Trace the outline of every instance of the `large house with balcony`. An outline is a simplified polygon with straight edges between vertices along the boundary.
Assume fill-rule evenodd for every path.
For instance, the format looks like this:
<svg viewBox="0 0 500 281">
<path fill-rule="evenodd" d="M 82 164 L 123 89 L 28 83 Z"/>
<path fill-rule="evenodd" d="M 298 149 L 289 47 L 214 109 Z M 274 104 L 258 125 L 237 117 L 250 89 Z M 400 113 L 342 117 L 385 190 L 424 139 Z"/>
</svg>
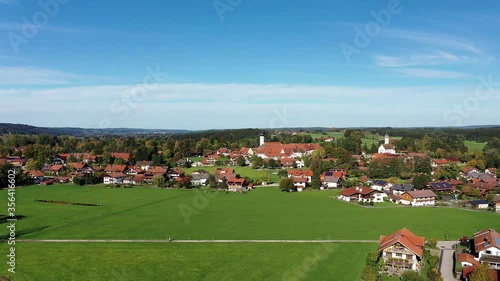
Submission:
<svg viewBox="0 0 500 281">
<path fill-rule="evenodd" d="M 422 265 L 423 249 L 425 242 L 425 238 L 421 236 L 416 235 L 407 229 L 404 228 L 388 236 L 380 236 L 378 252 L 381 253 L 381 258 L 383 259 L 386 266 L 395 271 L 401 272 L 407 270 L 420 271 Z"/>
<path fill-rule="evenodd" d="M 353 201 L 364 202 L 383 202 L 385 197 L 388 197 L 386 193 L 371 188 L 365 187 L 351 187 L 341 191 L 338 197 L 340 199 L 349 202 Z"/>
<path fill-rule="evenodd" d="M 401 195 L 401 198 L 400 203 L 404 205 L 421 206 L 431 206 L 435 205 L 435 199 L 437 195 L 433 192 L 430 190 L 419 190 L 415 191 L 411 191 L 405 192 Z"/>
<path fill-rule="evenodd" d="M 493 229 L 487 229 L 482 231 L 481 231 L 474 234 L 474 245 L 475 259 L 482 263 L 487 263 L 490 267 L 492 269 L 500 270 L 500 233 L 499 233 Z"/>
</svg>

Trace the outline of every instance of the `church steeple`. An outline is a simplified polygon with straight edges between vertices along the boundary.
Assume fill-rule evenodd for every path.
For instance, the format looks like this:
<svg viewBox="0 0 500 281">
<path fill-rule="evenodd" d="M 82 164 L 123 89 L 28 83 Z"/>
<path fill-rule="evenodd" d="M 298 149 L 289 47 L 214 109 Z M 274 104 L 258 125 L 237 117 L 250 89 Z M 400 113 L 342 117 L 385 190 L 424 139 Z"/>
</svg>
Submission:
<svg viewBox="0 0 500 281">
<path fill-rule="evenodd" d="M 389 144 L 390 143 L 389 136 L 386 132 L 385 136 L 385 140 L 384 144 Z"/>
</svg>

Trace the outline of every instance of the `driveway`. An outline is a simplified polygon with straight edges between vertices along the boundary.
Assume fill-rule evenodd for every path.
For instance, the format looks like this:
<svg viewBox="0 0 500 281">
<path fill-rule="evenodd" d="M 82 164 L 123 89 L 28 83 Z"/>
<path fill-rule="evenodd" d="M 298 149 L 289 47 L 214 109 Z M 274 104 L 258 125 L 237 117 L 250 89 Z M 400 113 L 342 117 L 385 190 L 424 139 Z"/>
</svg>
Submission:
<svg viewBox="0 0 500 281">
<path fill-rule="evenodd" d="M 438 241 L 437 246 L 440 251 L 440 257 L 439 270 L 444 281 L 455 281 L 455 275 L 453 271 L 453 259 L 454 251 L 453 246 L 459 242 L 453 241 Z"/>
</svg>

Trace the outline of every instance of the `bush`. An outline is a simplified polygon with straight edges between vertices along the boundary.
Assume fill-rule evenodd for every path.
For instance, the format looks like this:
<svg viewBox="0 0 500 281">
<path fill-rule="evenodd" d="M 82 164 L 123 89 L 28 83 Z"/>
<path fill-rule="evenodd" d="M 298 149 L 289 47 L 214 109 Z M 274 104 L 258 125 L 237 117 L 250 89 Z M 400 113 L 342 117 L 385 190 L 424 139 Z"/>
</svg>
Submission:
<svg viewBox="0 0 500 281">
<path fill-rule="evenodd" d="M 433 237 L 431 238 L 429 238 L 427 242 L 427 244 L 430 246 L 428 247 L 435 248 L 437 244 L 437 238 Z"/>
<path fill-rule="evenodd" d="M 372 201 L 370 201 L 369 205 L 372 206 L 374 206 L 374 202 Z"/>
<path fill-rule="evenodd" d="M 417 272 L 412 270 L 407 270 L 409 271 L 405 271 L 401 276 L 401 281 L 425 281 L 425 278 L 422 276 Z"/>
</svg>

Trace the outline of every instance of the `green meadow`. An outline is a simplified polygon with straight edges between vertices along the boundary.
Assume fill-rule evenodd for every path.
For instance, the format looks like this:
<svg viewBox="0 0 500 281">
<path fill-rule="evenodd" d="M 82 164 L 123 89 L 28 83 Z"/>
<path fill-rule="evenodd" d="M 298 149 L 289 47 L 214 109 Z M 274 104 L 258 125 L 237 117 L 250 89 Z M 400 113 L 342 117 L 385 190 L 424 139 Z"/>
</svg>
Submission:
<svg viewBox="0 0 500 281">
<path fill-rule="evenodd" d="M 482 151 L 486 144 L 486 143 L 477 142 L 473 141 L 465 141 L 464 143 L 466 147 L 467 147 L 469 152 L 476 151 Z"/>
<path fill-rule="evenodd" d="M 18 237 L 28 239 L 166 239 L 171 236 L 177 239 L 362 239 L 377 240 L 381 234 L 390 233 L 405 226 L 420 235 L 442 239 L 447 232 L 452 239 L 471 234 L 479 229 L 490 227 L 500 229 L 500 220 L 497 214 L 486 212 L 478 212 L 438 207 L 432 208 L 390 207 L 366 208 L 331 198 L 335 191 L 307 191 L 299 193 L 285 193 L 274 187 L 260 187 L 247 193 L 215 192 L 204 190 L 176 190 L 145 188 L 126 188 L 82 187 L 70 185 L 57 185 L 48 187 L 34 186 L 17 189 L 16 200 L 17 214 L 25 217 L 18 221 Z M 97 207 L 35 202 L 36 199 L 101 204 Z M 1 193 L 0 204 L 7 205 L 5 189 Z"/>
<path fill-rule="evenodd" d="M 377 245 L 368 243 L 300 243 L 227 243 L 205 244 L 159 243 L 143 243 L 139 244 L 123 243 L 103 244 L 99 243 L 18 243 L 17 248 L 16 274 L 1 273 L 9 276 L 14 280 L 47 281 L 72 280 L 117 281 L 154 280 L 186 280 L 191 281 L 248 280 L 359 280 L 367 252 L 376 250 Z M 0 247 L 1 252 L 7 252 L 7 246 L 3 243 Z"/>
<path fill-rule="evenodd" d="M 419 208 L 383 206 L 368 208 L 330 198 L 338 191 L 306 191 L 299 193 L 285 193 L 274 187 L 268 188 L 260 187 L 248 193 L 211 192 L 206 190 L 179 190 L 144 188 L 107 188 L 103 186 L 83 187 L 68 185 L 34 186 L 16 189 L 16 212 L 22 217 L 16 224 L 16 239 L 169 239 L 228 239 L 232 240 L 251 239 L 339 239 L 352 240 L 359 239 L 378 240 L 379 236 L 406 227 L 419 235 L 443 239 L 446 234 L 452 239 L 486 228 L 500 229 L 499 216 L 493 213 L 444 208 Z M 9 274 L 5 265 L 1 274 L 10 276 L 14 280 L 348 280 L 359 280 L 367 253 L 376 250 L 377 243 L 73 243 L 18 242 L 16 246 L 16 274 Z M 84 206 L 35 202 L 35 199 L 98 204 L 103 206 Z M 6 190 L 1 190 L 0 203 L 6 205 Z M 8 245 L 2 242 L 0 252 L 8 254 Z M 0 227 L 6 228 L 5 221 Z"/>
</svg>

